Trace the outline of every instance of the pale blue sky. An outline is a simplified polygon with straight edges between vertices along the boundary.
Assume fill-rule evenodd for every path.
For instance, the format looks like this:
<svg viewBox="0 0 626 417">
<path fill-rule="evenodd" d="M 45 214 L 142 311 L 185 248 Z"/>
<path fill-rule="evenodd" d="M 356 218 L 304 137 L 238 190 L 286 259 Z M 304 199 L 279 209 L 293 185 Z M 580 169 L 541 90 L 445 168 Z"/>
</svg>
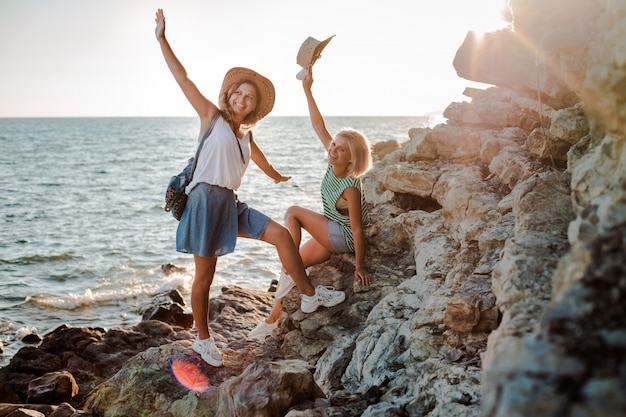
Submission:
<svg viewBox="0 0 626 417">
<path fill-rule="evenodd" d="M 419 115 L 444 109 L 450 102 L 466 100 L 462 94 L 465 87 L 478 85 L 457 77 L 451 62 L 468 30 L 491 30 L 502 24 L 498 21 L 504 0 L 388 0 L 372 2 L 358 0 L 241 0 L 234 2 L 207 0 L 108 0 L 104 2 L 84 0 L 0 0 L 0 117 L 168 116 L 196 116 L 167 69 L 154 36 L 154 13 L 159 6 L 165 10 L 168 40 L 191 77 L 209 99 L 215 100 L 225 71 L 232 66 L 245 66 L 255 69 L 273 81 L 277 91 L 276 105 L 271 115 L 307 115 L 301 84 L 294 76 L 298 71 L 295 54 L 308 35 L 321 40 L 335 34 L 315 67 L 314 92 L 324 115 Z"/>
</svg>

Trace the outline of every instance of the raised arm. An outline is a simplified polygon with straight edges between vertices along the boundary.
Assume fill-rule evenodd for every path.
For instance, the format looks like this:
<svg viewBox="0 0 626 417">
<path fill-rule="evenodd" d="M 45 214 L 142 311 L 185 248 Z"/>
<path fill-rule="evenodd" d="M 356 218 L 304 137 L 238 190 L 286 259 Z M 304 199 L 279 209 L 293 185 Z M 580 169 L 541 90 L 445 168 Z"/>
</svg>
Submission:
<svg viewBox="0 0 626 417">
<path fill-rule="evenodd" d="M 313 96 L 311 88 L 313 83 L 312 68 L 310 68 L 307 75 L 303 80 L 302 83 L 308 106 L 310 119 L 313 128 L 326 150 L 328 150 L 333 139 L 326 127 L 325 122 L 320 112 Z"/>
<path fill-rule="evenodd" d="M 216 106 L 202 95 L 194 83 L 189 79 L 185 69 L 174 53 L 165 36 L 165 17 L 162 9 L 157 9 L 155 21 L 156 22 L 155 35 L 169 69 L 186 97 L 201 119 L 204 128 L 215 114 L 218 110 Z"/>
</svg>

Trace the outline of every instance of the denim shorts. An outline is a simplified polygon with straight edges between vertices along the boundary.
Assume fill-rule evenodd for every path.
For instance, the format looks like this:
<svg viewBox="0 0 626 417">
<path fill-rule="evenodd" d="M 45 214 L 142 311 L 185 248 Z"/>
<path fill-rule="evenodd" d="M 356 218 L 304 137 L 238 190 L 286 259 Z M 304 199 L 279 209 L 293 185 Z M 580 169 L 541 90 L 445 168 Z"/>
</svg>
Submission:
<svg viewBox="0 0 626 417">
<path fill-rule="evenodd" d="M 345 234 L 342 226 L 338 223 L 332 220 L 328 219 L 328 232 L 330 241 L 336 253 L 349 253 L 353 252 L 349 249 L 345 239 Z"/>
<path fill-rule="evenodd" d="M 239 201 L 236 193 L 232 190 L 205 183 L 199 183 L 189 194 L 186 206 L 178 226 L 176 234 L 176 251 L 193 254 L 205 257 L 216 257 L 225 255 L 234 251 L 239 231 L 254 239 L 259 239 L 263 236 L 270 220 L 268 216 L 250 207 L 245 203 Z"/>
</svg>

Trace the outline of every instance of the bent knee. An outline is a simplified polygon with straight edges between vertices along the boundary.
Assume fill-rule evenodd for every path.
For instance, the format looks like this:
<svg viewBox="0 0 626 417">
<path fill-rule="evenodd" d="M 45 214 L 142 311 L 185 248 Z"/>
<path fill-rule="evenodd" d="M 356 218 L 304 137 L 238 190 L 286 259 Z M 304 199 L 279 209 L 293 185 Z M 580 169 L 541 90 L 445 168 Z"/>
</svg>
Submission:
<svg viewBox="0 0 626 417">
<path fill-rule="evenodd" d="M 298 220 L 298 215 L 301 210 L 302 209 L 298 206 L 290 206 L 286 211 L 284 217 L 285 222 L 286 222 L 293 219 Z"/>
</svg>

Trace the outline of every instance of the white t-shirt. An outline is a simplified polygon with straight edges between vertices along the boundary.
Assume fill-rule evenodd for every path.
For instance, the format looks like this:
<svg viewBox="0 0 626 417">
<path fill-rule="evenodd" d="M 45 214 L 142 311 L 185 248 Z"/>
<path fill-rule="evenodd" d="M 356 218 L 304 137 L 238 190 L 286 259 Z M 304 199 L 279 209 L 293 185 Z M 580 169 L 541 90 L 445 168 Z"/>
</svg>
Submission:
<svg viewBox="0 0 626 417">
<path fill-rule="evenodd" d="M 191 183 L 185 188 L 187 195 L 198 183 L 202 182 L 233 190 L 237 190 L 241 184 L 242 178 L 249 164 L 250 158 L 250 132 L 240 140 L 236 137 L 230 126 L 223 118 L 219 117 L 210 135 L 206 140 L 201 150 Z M 242 162 L 238 141 L 244 156 L 245 163 Z"/>
</svg>

